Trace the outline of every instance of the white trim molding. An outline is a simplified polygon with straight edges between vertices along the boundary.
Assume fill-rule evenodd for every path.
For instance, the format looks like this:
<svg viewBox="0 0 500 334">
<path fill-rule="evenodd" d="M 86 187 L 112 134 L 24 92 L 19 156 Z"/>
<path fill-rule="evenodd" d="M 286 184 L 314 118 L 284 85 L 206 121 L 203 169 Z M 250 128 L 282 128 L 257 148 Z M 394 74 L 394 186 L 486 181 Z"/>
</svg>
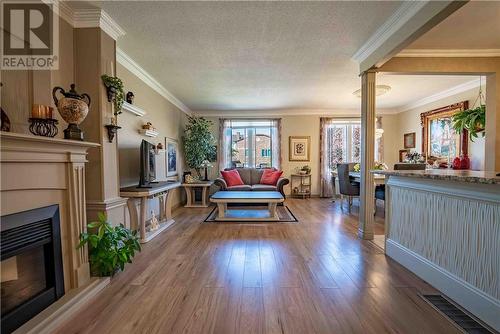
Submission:
<svg viewBox="0 0 500 334">
<path fill-rule="evenodd" d="M 122 109 L 131 113 L 137 116 L 141 117 L 145 115 L 146 115 L 146 111 L 145 111 L 137 106 L 126 102 L 123 102 Z"/>
<path fill-rule="evenodd" d="M 75 28 L 90 28 L 99 27 L 111 37 L 115 40 L 124 35 L 125 35 L 125 30 L 108 14 L 103 10 L 99 8 L 78 8 L 74 9 L 69 5 L 67 1 L 54 0 L 52 4 L 59 9 L 59 16 Z M 47 2 L 51 0 L 43 0 Z"/>
<path fill-rule="evenodd" d="M 191 114 L 191 110 L 183 103 L 179 100 L 162 85 L 150 74 L 137 63 L 122 50 L 117 47 L 116 50 L 116 57 L 117 63 L 119 63 L 149 86 L 158 93 L 177 107 L 185 113 L 189 115 Z"/>
<path fill-rule="evenodd" d="M 361 117 L 361 109 L 265 109 L 261 110 L 257 109 L 258 110 L 201 110 L 193 111 L 197 116 L 210 117 L 257 117 L 280 116 L 328 116 L 343 117 L 341 116 L 350 117 L 354 116 L 357 117 Z M 377 109 L 377 115 L 389 115 L 399 113 L 399 109 Z"/>
<path fill-rule="evenodd" d="M 115 40 L 124 35 L 125 35 L 124 29 L 119 26 L 104 10 L 100 9 L 78 9 L 73 12 L 73 26 L 76 28 L 82 28 L 99 27 L 111 37 Z"/>
<path fill-rule="evenodd" d="M 351 58 L 359 63 L 365 60 L 395 34 L 405 24 L 427 4 L 427 1 L 405 1 L 373 34 L 360 48 Z"/>
<path fill-rule="evenodd" d="M 401 107 L 399 112 L 403 112 L 422 106 L 438 101 L 445 98 L 465 92 L 472 89 L 480 87 L 480 79 L 478 78 L 462 84 L 461 84 L 432 95 L 413 102 L 411 102 Z"/>
<path fill-rule="evenodd" d="M 500 49 L 406 49 L 394 56 L 397 57 L 500 57 Z"/>
</svg>

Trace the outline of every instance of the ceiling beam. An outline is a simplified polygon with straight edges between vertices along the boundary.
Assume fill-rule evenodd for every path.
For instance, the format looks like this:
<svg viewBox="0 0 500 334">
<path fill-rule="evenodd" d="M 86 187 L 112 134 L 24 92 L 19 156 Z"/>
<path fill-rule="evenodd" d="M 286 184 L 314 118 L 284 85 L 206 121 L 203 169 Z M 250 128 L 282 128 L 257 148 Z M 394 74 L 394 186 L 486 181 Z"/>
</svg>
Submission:
<svg viewBox="0 0 500 334">
<path fill-rule="evenodd" d="M 371 68 L 380 66 L 403 49 L 461 7 L 469 1 L 448 1 L 405 1 L 387 21 L 381 26 L 375 32 L 359 50 L 354 54 L 352 58 L 359 63 L 361 73 Z"/>
</svg>

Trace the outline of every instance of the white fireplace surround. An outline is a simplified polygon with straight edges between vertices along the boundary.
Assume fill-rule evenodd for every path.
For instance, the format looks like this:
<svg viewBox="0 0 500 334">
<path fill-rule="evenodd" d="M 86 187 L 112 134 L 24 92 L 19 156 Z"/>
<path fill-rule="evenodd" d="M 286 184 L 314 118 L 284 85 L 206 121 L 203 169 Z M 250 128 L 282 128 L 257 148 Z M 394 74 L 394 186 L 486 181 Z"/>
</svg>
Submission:
<svg viewBox="0 0 500 334">
<path fill-rule="evenodd" d="M 53 315 L 45 313 L 42 319 L 34 322 L 30 321 L 20 328 L 21 332 L 45 332 L 55 324 L 48 324 L 47 320 L 56 321 L 65 315 L 62 310 L 69 311 L 71 305 L 76 305 L 74 297 L 83 298 L 78 292 L 84 292 L 88 295 L 103 288 L 103 284 L 90 279 L 90 274 L 87 247 L 76 249 L 80 233 L 86 231 L 87 227 L 85 193 L 85 167 L 87 151 L 100 146 L 99 144 L 5 132 L 1 132 L 0 136 L 1 158 L 1 181 L 0 190 L 2 215 L 6 215 L 55 204 L 59 205 L 65 294 L 61 302 L 57 301 L 59 305 L 51 307 Z M 30 330 L 22 329 L 27 325 Z"/>
</svg>

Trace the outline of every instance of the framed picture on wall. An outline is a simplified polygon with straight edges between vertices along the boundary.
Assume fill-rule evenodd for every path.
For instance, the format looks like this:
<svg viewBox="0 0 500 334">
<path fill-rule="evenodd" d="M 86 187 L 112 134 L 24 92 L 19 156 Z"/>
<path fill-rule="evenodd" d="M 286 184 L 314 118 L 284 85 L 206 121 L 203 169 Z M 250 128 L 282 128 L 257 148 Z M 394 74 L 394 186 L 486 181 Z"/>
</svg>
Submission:
<svg viewBox="0 0 500 334">
<path fill-rule="evenodd" d="M 462 111 L 468 109 L 468 101 L 464 101 L 425 112 L 420 115 L 422 128 L 422 152 L 429 161 L 458 157 L 461 153 L 468 154 L 468 133 L 465 129 L 461 134 L 454 131 L 452 124 L 452 116 L 457 113 Z"/>
<path fill-rule="evenodd" d="M 399 150 L 399 162 L 404 162 L 406 158 L 406 157 L 410 151 L 411 150 L 404 149 L 403 150 Z"/>
<path fill-rule="evenodd" d="M 174 139 L 167 137 L 165 137 L 165 143 L 166 155 L 165 153 L 166 161 L 167 177 L 173 177 L 178 176 L 178 141 Z"/>
<path fill-rule="evenodd" d="M 310 161 L 310 136 L 289 136 L 289 161 Z"/>
<path fill-rule="evenodd" d="M 415 148 L 416 146 L 415 142 L 416 140 L 416 133 L 414 132 L 410 133 L 408 133 L 404 134 L 404 148 L 406 149 Z"/>
</svg>

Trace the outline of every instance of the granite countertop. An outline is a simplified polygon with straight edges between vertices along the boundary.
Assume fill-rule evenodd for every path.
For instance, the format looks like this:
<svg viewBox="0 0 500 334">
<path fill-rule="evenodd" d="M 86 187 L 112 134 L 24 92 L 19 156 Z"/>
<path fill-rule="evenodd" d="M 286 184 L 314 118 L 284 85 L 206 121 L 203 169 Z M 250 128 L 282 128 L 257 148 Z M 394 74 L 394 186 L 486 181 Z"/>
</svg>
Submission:
<svg viewBox="0 0 500 334">
<path fill-rule="evenodd" d="M 371 173 L 393 176 L 401 176 L 419 178 L 435 179 L 474 183 L 487 184 L 500 184 L 500 176 L 496 176 L 496 172 L 486 171 L 455 170 L 448 169 L 429 169 L 425 170 L 372 170 Z"/>
</svg>

